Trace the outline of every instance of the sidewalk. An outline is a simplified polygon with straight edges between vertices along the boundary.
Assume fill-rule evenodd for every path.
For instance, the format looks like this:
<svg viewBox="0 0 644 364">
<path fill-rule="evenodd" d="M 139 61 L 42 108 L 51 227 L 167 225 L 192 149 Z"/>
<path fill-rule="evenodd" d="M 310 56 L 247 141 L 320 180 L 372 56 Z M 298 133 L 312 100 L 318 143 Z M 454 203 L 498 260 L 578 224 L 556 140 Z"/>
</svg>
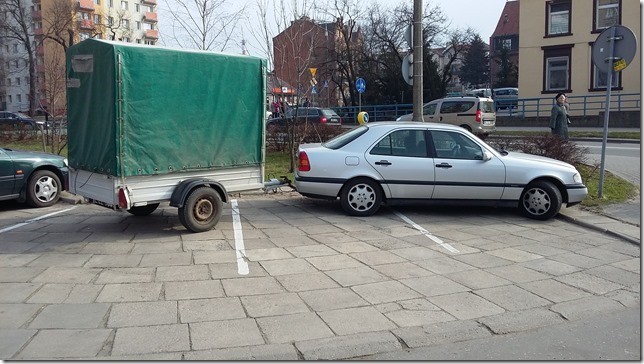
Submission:
<svg viewBox="0 0 644 364">
<path fill-rule="evenodd" d="M 637 245 L 641 245 L 641 232 L 640 221 L 641 202 L 638 196 L 638 200 L 630 201 L 625 203 L 612 205 L 604 208 L 601 212 L 590 211 L 578 205 L 568 208 L 562 207 L 557 218 L 600 232 L 617 237 Z"/>
</svg>

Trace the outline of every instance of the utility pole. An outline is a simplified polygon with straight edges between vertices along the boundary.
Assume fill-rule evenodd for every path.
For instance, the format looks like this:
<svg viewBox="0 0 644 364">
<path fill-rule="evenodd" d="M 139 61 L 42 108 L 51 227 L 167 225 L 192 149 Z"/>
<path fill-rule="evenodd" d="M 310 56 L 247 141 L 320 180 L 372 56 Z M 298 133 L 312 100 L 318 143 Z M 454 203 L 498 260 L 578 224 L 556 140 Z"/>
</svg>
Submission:
<svg viewBox="0 0 644 364">
<path fill-rule="evenodd" d="M 418 121 L 423 121 L 423 40 L 422 17 L 422 0 L 414 0 L 413 17 L 413 120 Z"/>
</svg>

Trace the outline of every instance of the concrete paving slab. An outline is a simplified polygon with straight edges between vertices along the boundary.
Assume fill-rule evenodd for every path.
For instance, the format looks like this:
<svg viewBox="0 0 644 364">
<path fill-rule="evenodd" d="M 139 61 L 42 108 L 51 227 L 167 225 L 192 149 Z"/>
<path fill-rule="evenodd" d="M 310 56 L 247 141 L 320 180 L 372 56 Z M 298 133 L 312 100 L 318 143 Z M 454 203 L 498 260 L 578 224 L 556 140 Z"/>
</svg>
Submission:
<svg viewBox="0 0 644 364">
<path fill-rule="evenodd" d="M 523 267 L 527 268 L 551 275 L 556 276 L 560 276 L 569 274 L 580 271 L 583 269 L 576 266 L 571 265 L 548 259 L 538 259 L 519 264 Z"/>
<path fill-rule="evenodd" d="M 273 276 L 288 275 L 294 274 L 309 273 L 317 272 L 317 269 L 306 260 L 303 258 L 288 258 L 290 259 L 285 259 L 265 261 L 260 262 L 260 264 L 265 271 L 269 274 Z"/>
<path fill-rule="evenodd" d="M 104 255 L 112 254 L 119 255 L 128 254 L 133 248 L 134 244 L 127 242 L 115 242 L 114 240 L 111 242 L 104 241 L 96 242 L 90 242 L 83 247 L 80 253 L 91 254 L 106 254 Z M 114 234 L 114 239 L 123 239 L 122 235 L 118 234 Z M 107 240 L 107 234 L 101 236 L 104 236 Z"/>
<path fill-rule="evenodd" d="M 236 262 L 231 262 L 229 263 L 220 263 L 208 264 L 211 276 L 212 279 L 216 279 L 235 278 L 242 277 L 238 271 L 238 267 Z M 249 273 L 243 277 L 261 277 L 269 275 L 262 266 L 257 262 L 248 262 Z"/>
<path fill-rule="evenodd" d="M 370 267 L 364 266 L 359 267 L 325 271 L 326 274 L 341 285 L 345 287 L 376 282 L 386 281 L 388 278 Z"/>
<path fill-rule="evenodd" d="M 190 324 L 190 337 L 193 350 L 200 350 L 224 348 L 254 345 L 261 345 L 265 343 L 260 332 L 256 322 L 252 319 L 243 319 L 205 322 L 194 323 Z"/>
<path fill-rule="evenodd" d="M 503 334 L 526 331 L 552 325 L 565 323 L 565 320 L 558 314 L 543 308 L 537 308 L 521 311 L 506 312 L 499 315 L 484 317 L 477 320 L 486 326 L 496 334 Z"/>
<path fill-rule="evenodd" d="M 520 287 L 529 291 L 552 302 L 557 303 L 568 301 L 590 296 L 591 294 L 580 289 L 564 284 L 553 279 L 547 279 L 547 280 L 528 282 L 520 284 Z"/>
<path fill-rule="evenodd" d="M 616 290 L 618 291 L 611 292 L 605 295 L 605 297 L 615 300 L 619 302 L 626 307 L 640 307 L 641 303 L 640 293 L 627 290 Z"/>
<path fill-rule="evenodd" d="M 223 286 L 219 280 L 197 280 L 193 281 L 168 282 L 164 283 L 165 300 L 183 300 L 222 297 L 225 295 L 223 290 Z"/>
<path fill-rule="evenodd" d="M 71 291 L 63 303 L 93 303 L 96 299 L 103 288 L 103 285 L 91 284 L 77 284 L 73 286 Z"/>
<path fill-rule="evenodd" d="M 32 282 L 53 283 L 71 283 L 86 284 L 93 280 L 101 271 L 100 269 L 90 268 L 66 267 L 50 267 L 32 279 Z"/>
<path fill-rule="evenodd" d="M 468 320 L 488 316 L 496 315 L 505 312 L 505 309 L 471 292 L 461 292 L 457 293 L 431 297 L 429 299 L 429 301 L 460 320 Z"/>
<path fill-rule="evenodd" d="M 25 266 L 36 259 L 40 257 L 40 254 L 2 254 L 0 257 L 0 267 L 16 267 Z"/>
<path fill-rule="evenodd" d="M 178 302 L 179 314 L 180 323 L 186 323 L 227 320 L 246 318 L 247 316 L 241 303 L 239 297 L 224 297 L 226 298 L 195 299 Z"/>
<path fill-rule="evenodd" d="M 149 301 L 157 301 L 160 297 L 162 285 L 161 283 L 126 283 L 122 284 L 106 284 L 97 298 L 96 302 L 126 302 Z"/>
<path fill-rule="evenodd" d="M 414 290 L 428 297 L 468 291 L 470 290 L 469 288 L 460 284 L 441 275 L 434 275 L 432 276 L 415 278 L 401 279 L 400 282 Z"/>
<path fill-rule="evenodd" d="M 496 256 L 490 252 L 480 252 L 482 253 L 462 254 L 456 255 L 452 257 L 452 258 L 469 265 L 474 267 L 481 268 L 488 268 L 508 265 L 513 264 L 513 261 L 509 260 Z"/>
<path fill-rule="evenodd" d="M 93 255 L 85 265 L 85 267 L 96 268 L 107 268 L 130 267 L 137 267 L 141 261 L 143 255 L 119 254 L 101 255 L 95 254 L 97 255 Z"/>
<path fill-rule="evenodd" d="M 568 320 L 578 320 L 582 318 L 591 317 L 598 314 L 621 310 L 625 307 L 618 302 L 609 298 L 601 296 L 592 296 L 571 301 L 563 302 L 554 305 L 549 309 L 560 314 Z"/>
<path fill-rule="evenodd" d="M 318 272 L 311 273 L 307 273 L 286 275 L 282 275 L 275 277 L 286 290 L 292 292 L 299 292 L 315 290 L 321 290 L 340 287 L 337 283 L 324 273 Z"/>
<path fill-rule="evenodd" d="M 252 277 L 250 278 L 223 279 L 222 282 L 226 296 L 237 296 L 258 295 L 284 292 L 284 290 L 273 277 Z"/>
<path fill-rule="evenodd" d="M 385 316 L 392 321 L 399 327 L 408 327 L 431 324 L 441 322 L 454 321 L 455 317 L 437 307 L 432 310 L 396 310 L 384 313 Z"/>
<path fill-rule="evenodd" d="M 224 251 L 229 250 L 234 248 L 234 241 L 232 245 L 228 240 L 224 239 L 218 240 L 209 240 L 183 241 L 183 249 L 186 251 Z M 265 244 L 270 244 L 270 247 L 275 247 L 270 241 L 266 240 L 268 242 Z M 244 242 L 248 245 L 248 240 Z M 261 240 L 259 239 L 253 239 L 256 240 Z"/>
<path fill-rule="evenodd" d="M 341 253 L 346 254 L 359 252 L 374 251 L 378 250 L 378 248 L 364 242 L 356 241 L 352 242 L 347 242 L 332 244 L 327 245 Z"/>
<path fill-rule="evenodd" d="M 486 268 L 485 271 L 515 283 L 520 283 L 533 281 L 546 279 L 551 276 L 517 265 L 509 265 L 511 266 L 506 266 L 490 268 Z"/>
<path fill-rule="evenodd" d="M 384 332 L 362 333 L 361 334 L 340 336 L 325 339 L 302 341 L 296 342 L 295 345 L 302 354 L 305 360 L 340 360 L 359 357 L 361 356 L 398 350 L 402 348 L 396 337 L 389 332 Z"/>
<path fill-rule="evenodd" d="M 269 361 L 290 361 L 299 360 L 298 354 L 295 348 L 292 344 L 269 344 L 243 347 L 238 347 L 223 349 L 218 349 L 198 351 L 193 351 L 189 352 L 184 355 L 184 360 L 204 360 L 211 361 L 215 360 L 220 361 L 242 361 L 254 360 Z"/>
<path fill-rule="evenodd" d="M 177 324 L 177 301 L 158 301 L 156 302 L 144 302 L 116 303 L 112 305 L 107 323 L 107 328 L 116 328 L 138 326 L 146 326 L 172 324 Z"/>
<path fill-rule="evenodd" d="M 333 310 L 344 308 L 356 307 L 369 305 L 369 303 L 349 288 L 333 288 L 331 289 L 324 289 L 304 292 L 300 292 L 299 295 L 313 310 L 317 312 Z"/>
<path fill-rule="evenodd" d="M 333 337 L 334 333 L 329 328 L 320 318 L 316 313 L 304 313 L 267 317 L 255 319 L 268 343 L 283 343 Z"/>
<path fill-rule="evenodd" d="M 515 262 L 523 262 L 543 258 L 543 256 L 527 252 L 520 249 L 514 248 L 506 248 L 502 249 L 488 251 L 487 254 L 493 255 L 503 259 Z"/>
<path fill-rule="evenodd" d="M 427 276 L 434 275 L 434 273 L 429 271 L 414 264 L 410 262 L 404 262 L 402 263 L 398 263 L 381 265 L 373 267 L 373 269 L 390 278 L 396 280 L 407 278 L 414 278 Z"/>
<path fill-rule="evenodd" d="M 29 303 L 48 303 L 53 304 L 58 303 L 62 303 L 69 295 L 75 284 L 63 284 L 49 283 L 44 285 L 26 301 Z"/>
<path fill-rule="evenodd" d="M 605 264 L 599 259 L 594 258 L 571 252 L 563 254 L 556 255 L 549 257 L 549 259 L 586 269 L 595 267 Z"/>
<path fill-rule="evenodd" d="M 190 350 L 190 338 L 189 329 L 187 324 L 174 324 L 170 325 L 151 326 L 141 327 L 129 327 L 116 329 L 111 355 L 116 356 L 124 356 L 142 354 L 166 353 L 173 352 L 186 351 Z"/>
<path fill-rule="evenodd" d="M 633 258 L 631 259 L 619 262 L 611 263 L 610 265 L 615 267 L 629 271 L 638 274 L 642 273 L 641 272 L 641 259 L 639 258 Z"/>
<path fill-rule="evenodd" d="M 353 268 L 365 266 L 361 262 L 347 255 L 341 254 L 336 255 L 306 258 L 306 260 L 318 269 L 323 271 L 334 270 L 349 268 Z"/>
<path fill-rule="evenodd" d="M 15 329 L 0 329 L 0 360 L 5 360 L 9 359 L 20 350 L 20 348 L 26 344 L 37 332 L 37 330 Z"/>
<path fill-rule="evenodd" d="M 280 293 L 274 294 L 248 296 L 241 297 L 241 301 L 249 317 L 260 317 L 281 315 L 297 313 L 309 312 L 310 310 L 297 293 Z"/>
<path fill-rule="evenodd" d="M 274 237 L 269 239 L 272 243 L 278 247 L 283 247 L 281 248 L 296 246 L 301 246 L 317 244 L 319 242 L 310 237 L 302 235 L 297 235 L 293 236 Z"/>
<path fill-rule="evenodd" d="M 485 327 L 472 320 L 460 320 L 456 321 L 444 322 L 420 326 L 399 328 L 391 331 L 407 345 L 412 348 L 445 344 L 448 343 L 491 337 L 493 335 Z"/>
<path fill-rule="evenodd" d="M 640 274 L 638 274 L 609 265 L 588 269 L 584 272 L 607 280 L 624 286 L 628 286 L 639 285 L 640 281 Z"/>
<path fill-rule="evenodd" d="M 35 277 L 39 275 L 48 268 L 42 267 L 2 267 L 0 270 L 0 283 L 10 283 L 29 282 Z"/>
<path fill-rule="evenodd" d="M 411 289 L 406 285 L 396 281 L 386 281 L 384 282 L 379 282 L 353 286 L 351 289 L 361 296 L 363 298 L 372 304 L 376 304 L 406 300 L 423 296 L 419 293 Z"/>
<path fill-rule="evenodd" d="M 236 263 L 236 252 L 232 248 L 227 250 L 215 251 L 193 251 L 194 259 L 194 263 L 197 264 L 227 263 Z"/>
<path fill-rule="evenodd" d="M 293 258 L 293 255 L 283 248 L 254 249 L 250 249 L 246 246 L 246 257 L 251 261 L 261 261 L 278 260 L 282 260 L 286 259 Z"/>
<path fill-rule="evenodd" d="M 19 354 L 15 356 L 15 359 L 22 360 L 37 360 L 48 359 L 48 360 L 79 357 L 93 357 L 97 355 L 113 330 L 107 329 L 87 329 L 85 330 L 39 330 L 35 336 Z"/>
<path fill-rule="evenodd" d="M 175 253 L 182 252 L 182 245 L 180 241 L 166 241 L 164 242 L 139 242 L 135 243 L 131 251 L 132 254 L 139 254 L 162 253 Z"/>
<path fill-rule="evenodd" d="M 446 277 L 473 290 L 488 288 L 511 284 L 512 282 L 479 269 L 474 275 L 471 271 L 465 271 L 447 274 Z"/>
<path fill-rule="evenodd" d="M 373 266 L 387 264 L 406 262 L 408 260 L 398 255 L 392 253 L 388 251 L 369 251 L 371 252 L 350 253 L 349 256 L 356 259 L 361 262 L 369 266 Z"/>
<path fill-rule="evenodd" d="M 482 297 L 509 311 L 515 311 L 526 310 L 532 308 L 540 307 L 549 305 L 551 302 L 519 287 L 514 285 L 508 285 L 504 286 L 482 289 L 474 291 L 473 293 Z"/>
<path fill-rule="evenodd" d="M 107 313 L 110 308 L 110 304 L 94 303 L 88 304 L 61 304 L 47 305 L 33 320 L 27 328 L 34 329 L 86 329 L 101 328 L 105 320 Z"/>
<path fill-rule="evenodd" d="M 141 283 L 152 282 L 154 279 L 154 268 L 150 267 L 151 268 L 111 268 L 102 270 L 95 282 L 97 284 L 122 283 Z"/>
<path fill-rule="evenodd" d="M 36 283 L 0 283 L 0 303 L 19 303 L 23 302 L 35 292 L 42 286 L 42 284 Z"/>
<path fill-rule="evenodd" d="M 593 275 L 588 274 L 581 272 L 571 274 L 555 278 L 560 282 L 600 295 L 623 288 L 623 286 Z"/>
<path fill-rule="evenodd" d="M 205 280 L 210 278 L 210 273 L 207 265 L 203 264 L 199 265 L 185 265 L 163 266 L 157 267 L 155 280 L 159 282 L 188 281 L 196 281 Z"/>
<path fill-rule="evenodd" d="M 370 332 L 394 329 L 396 325 L 379 312 L 374 307 L 360 307 L 358 308 L 351 308 L 320 312 L 318 314 L 331 329 L 338 335 L 347 335 L 366 332 Z"/>
<path fill-rule="evenodd" d="M 415 264 L 434 273 L 439 274 L 445 274 L 457 272 L 461 271 L 472 270 L 476 269 L 476 267 L 461 262 L 448 256 L 442 257 L 429 259 L 415 262 Z"/>
<path fill-rule="evenodd" d="M 390 252 L 405 259 L 413 262 L 434 258 L 443 257 L 444 254 L 434 250 L 424 247 L 417 246 L 419 247 L 411 247 L 407 248 L 395 249 L 390 250 Z"/>
<path fill-rule="evenodd" d="M 296 257 L 301 258 L 305 258 L 319 256 L 336 255 L 338 252 L 332 249 L 325 245 L 319 244 L 313 245 L 307 245 L 303 246 L 287 247 L 286 250 Z"/>
<path fill-rule="evenodd" d="M 180 253 L 160 253 L 144 254 L 141 261 L 140 266 L 143 267 L 156 267 L 160 266 L 183 265 L 187 265 L 191 264 L 192 260 L 192 252 L 182 252 Z M 197 264 L 205 264 L 203 263 L 198 263 L 194 262 Z"/>
</svg>

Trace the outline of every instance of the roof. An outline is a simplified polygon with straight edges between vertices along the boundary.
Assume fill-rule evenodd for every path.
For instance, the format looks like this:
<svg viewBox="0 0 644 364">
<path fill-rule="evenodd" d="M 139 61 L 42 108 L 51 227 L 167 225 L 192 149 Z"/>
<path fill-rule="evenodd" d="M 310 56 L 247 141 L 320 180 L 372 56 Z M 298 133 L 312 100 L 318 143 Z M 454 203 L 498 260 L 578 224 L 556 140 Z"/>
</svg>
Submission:
<svg viewBox="0 0 644 364">
<path fill-rule="evenodd" d="M 494 32 L 493 31 L 492 37 L 503 35 L 510 35 L 519 34 L 519 0 L 515 0 L 513 1 L 507 1 L 498 21 L 497 25 Z"/>
</svg>

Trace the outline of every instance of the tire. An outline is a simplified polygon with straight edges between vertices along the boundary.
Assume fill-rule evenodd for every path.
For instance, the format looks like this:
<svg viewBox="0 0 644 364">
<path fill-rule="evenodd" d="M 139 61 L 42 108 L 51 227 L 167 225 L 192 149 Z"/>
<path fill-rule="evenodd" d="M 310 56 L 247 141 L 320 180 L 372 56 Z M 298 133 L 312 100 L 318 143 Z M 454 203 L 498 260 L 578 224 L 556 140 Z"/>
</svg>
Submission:
<svg viewBox="0 0 644 364">
<path fill-rule="evenodd" d="M 546 181 L 537 181 L 527 186 L 523 192 L 519 204 L 519 208 L 524 215 L 530 218 L 538 220 L 547 220 L 553 218 L 559 211 L 561 207 L 562 201 L 561 193 L 553 183 Z"/>
<path fill-rule="evenodd" d="M 142 206 L 136 206 L 129 209 L 127 211 L 131 214 L 135 216 L 147 216 L 149 215 L 156 210 L 159 205 L 159 203 L 153 203 L 155 204 L 150 204 Z"/>
<path fill-rule="evenodd" d="M 382 194 L 380 186 L 373 180 L 366 178 L 358 178 L 348 182 L 342 189 L 340 198 L 342 207 L 347 214 L 354 216 L 372 216 L 379 208 L 382 201 Z"/>
<path fill-rule="evenodd" d="M 34 207 L 48 207 L 58 203 L 62 189 L 61 183 L 59 178 L 54 172 L 47 170 L 38 170 L 33 173 L 28 182 L 26 188 L 26 197 L 28 205 Z"/>
<path fill-rule="evenodd" d="M 178 209 L 179 219 L 186 229 L 193 232 L 203 232 L 213 229 L 218 222 L 221 216 L 223 207 L 223 203 L 219 193 L 210 187 L 200 187 L 191 192 L 186 200 L 184 206 Z"/>
</svg>

